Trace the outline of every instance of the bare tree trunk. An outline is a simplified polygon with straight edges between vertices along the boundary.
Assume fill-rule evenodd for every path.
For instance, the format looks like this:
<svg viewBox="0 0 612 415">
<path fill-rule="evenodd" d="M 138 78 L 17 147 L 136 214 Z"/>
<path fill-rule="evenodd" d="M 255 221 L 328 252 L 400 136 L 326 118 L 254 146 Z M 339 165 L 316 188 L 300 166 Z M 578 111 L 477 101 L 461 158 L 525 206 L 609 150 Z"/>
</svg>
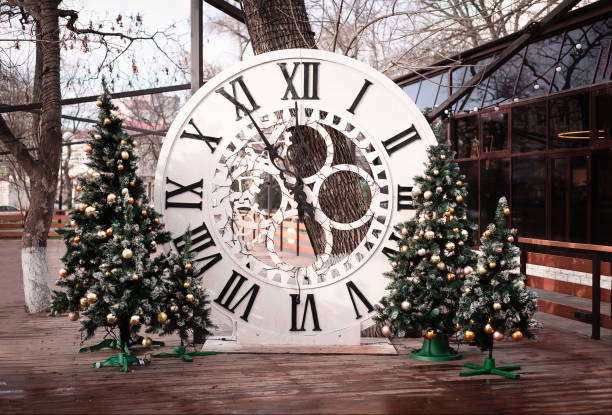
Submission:
<svg viewBox="0 0 612 415">
<path fill-rule="evenodd" d="M 303 0 L 243 0 L 243 5 L 247 26 L 254 50 L 257 54 L 276 50 L 292 48 L 315 48 L 314 34 L 311 29 Z M 328 177 L 319 196 L 323 211 L 335 221 L 346 223 L 358 220 L 367 210 L 367 200 L 356 176 L 347 172 L 340 172 Z M 322 142 L 313 128 L 303 128 L 297 136 L 306 143 L 309 149 L 309 157 L 298 168 L 303 177 L 313 174 L 320 168 L 325 157 L 325 146 L 317 145 Z M 369 222 L 360 228 L 350 231 L 332 230 L 334 243 L 332 254 L 340 256 L 351 252 L 362 240 L 369 226 Z M 341 133 L 329 128 L 328 131 L 334 144 L 334 164 L 354 164 L 348 141 Z M 305 225 L 315 254 L 323 253 L 326 241 L 318 223 L 306 216 Z M 297 156 L 295 160 L 304 158 Z"/>
<path fill-rule="evenodd" d="M 31 194 L 28 214 L 25 222 L 22 243 L 22 267 L 26 310 L 32 313 L 46 311 L 50 305 L 51 293 L 48 284 L 48 269 L 46 259 L 47 239 L 53 213 L 53 207 L 56 194 L 61 151 L 61 114 L 59 24 L 58 0 L 45 0 L 40 2 L 40 14 L 37 20 L 37 26 L 40 30 L 42 41 L 37 43 L 37 47 L 42 48 L 42 72 L 40 89 L 42 106 L 39 151 L 39 158 L 34 169 L 28 172 L 31 184 Z"/>
</svg>

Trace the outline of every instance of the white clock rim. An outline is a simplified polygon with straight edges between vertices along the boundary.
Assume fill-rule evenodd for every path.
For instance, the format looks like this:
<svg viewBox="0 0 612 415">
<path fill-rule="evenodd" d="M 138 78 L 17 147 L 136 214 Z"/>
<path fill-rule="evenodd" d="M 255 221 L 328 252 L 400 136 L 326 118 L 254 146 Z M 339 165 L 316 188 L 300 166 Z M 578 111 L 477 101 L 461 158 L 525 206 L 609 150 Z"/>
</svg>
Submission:
<svg viewBox="0 0 612 415">
<path fill-rule="evenodd" d="M 159 209 L 163 204 L 163 182 L 168 165 L 166 161 L 178 136 L 185 128 L 191 117 L 204 98 L 214 91 L 218 86 L 230 80 L 238 74 L 254 67 L 279 60 L 294 59 L 313 59 L 331 62 L 351 67 L 358 71 L 368 75 L 373 81 L 385 87 L 387 92 L 391 93 L 407 107 L 405 111 L 415 115 L 410 119 L 418 133 L 432 131 L 425 118 L 410 97 L 390 79 L 368 65 L 349 57 L 331 52 L 315 49 L 296 49 L 286 49 L 264 53 L 245 60 L 219 73 L 205 83 L 187 102 L 181 109 L 171 125 L 165 137 L 159 154 L 154 183 L 155 187 L 154 200 L 154 206 Z M 428 142 L 435 143 L 435 137 L 420 137 Z M 382 156 L 389 163 L 389 155 L 382 151 Z M 351 114 L 345 109 L 346 113 Z"/>
</svg>

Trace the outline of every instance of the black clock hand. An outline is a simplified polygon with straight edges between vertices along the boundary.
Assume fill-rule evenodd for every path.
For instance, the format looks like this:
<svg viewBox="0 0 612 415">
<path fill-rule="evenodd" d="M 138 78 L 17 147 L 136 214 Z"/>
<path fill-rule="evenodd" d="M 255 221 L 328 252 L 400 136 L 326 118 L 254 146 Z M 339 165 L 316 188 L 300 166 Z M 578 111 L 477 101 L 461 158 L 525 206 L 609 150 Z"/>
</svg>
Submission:
<svg viewBox="0 0 612 415">
<path fill-rule="evenodd" d="M 296 100 L 295 105 L 295 118 L 294 135 L 299 137 L 299 141 L 295 140 L 293 144 L 295 150 L 293 156 L 293 160 L 289 158 L 290 163 L 293 165 L 296 173 L 296 184 L 294 187 L 294 195 L 295 199 L 298 204 L 298 215 L 300 220 L 303 221 L 304 217 L 304 210 L 312 218 L 314 219 L 314 208 L 307 200 L 306 194 L 303 189 L 304 187 L 304 183 L 301 174 L 301 166 L 305 160 L 301 159 L 305 156 L 302 151 L 298 152 L 297 148 L 304 148 L 304 143 L 301 134 L 299 131 L 298 105 Z"/>
</svg>

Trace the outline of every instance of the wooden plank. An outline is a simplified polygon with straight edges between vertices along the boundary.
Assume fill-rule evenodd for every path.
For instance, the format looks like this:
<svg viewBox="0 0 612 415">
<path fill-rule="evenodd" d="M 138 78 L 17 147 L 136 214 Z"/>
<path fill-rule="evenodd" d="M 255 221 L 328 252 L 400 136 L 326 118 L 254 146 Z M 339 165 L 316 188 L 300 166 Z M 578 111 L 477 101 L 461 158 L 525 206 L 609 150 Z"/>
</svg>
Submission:
<svg viewBox="0 0 612 415">
<path fill-rule="evenodd" d="M 567 242 L 548 240 L 529 238 L 519 237 L 519 243 L 523 243 L 532 245 L 554 247 L 592 251 L 610 253 L 612 253 L 612 246 L 597 245 L 591 244 L 587 244 Z"/>
</svg>

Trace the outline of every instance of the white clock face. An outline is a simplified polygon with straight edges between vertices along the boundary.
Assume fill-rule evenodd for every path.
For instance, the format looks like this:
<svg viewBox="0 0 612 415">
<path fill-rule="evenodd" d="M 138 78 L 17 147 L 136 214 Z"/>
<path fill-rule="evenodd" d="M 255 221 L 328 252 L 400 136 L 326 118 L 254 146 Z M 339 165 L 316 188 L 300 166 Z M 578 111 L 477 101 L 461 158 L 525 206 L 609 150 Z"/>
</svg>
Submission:
<svg viewBox="0 0 612 415">
<path fill-rule="evenodd" d="M 392 226 L 413 216 L 411 192 L 412 178 L 422 172 L 426 148 L 436 140 L 422 115 L 402 90 L 378 72 L 351 59 L 323 51 L 296 49 L 260 55 L 212 78 L 187 103 L 171 127 L 164 142 L 157 169 L 155 199 L 166 226 L 175 239 L 173 249 L 182 250 L 181 236 L 190 228 L 193 241 L 192 249 L 216 309 L 238 322 L 238 339 L 242 329 L 248 342 L 269 343 L 333 343 L 336 334 L 352 326 L 356 331 L 373 313 L 373 305 L 383 296 L 387 280 L 382 274 L 389 269 L 387 257 L 397 248 Z"/>
</svg>

